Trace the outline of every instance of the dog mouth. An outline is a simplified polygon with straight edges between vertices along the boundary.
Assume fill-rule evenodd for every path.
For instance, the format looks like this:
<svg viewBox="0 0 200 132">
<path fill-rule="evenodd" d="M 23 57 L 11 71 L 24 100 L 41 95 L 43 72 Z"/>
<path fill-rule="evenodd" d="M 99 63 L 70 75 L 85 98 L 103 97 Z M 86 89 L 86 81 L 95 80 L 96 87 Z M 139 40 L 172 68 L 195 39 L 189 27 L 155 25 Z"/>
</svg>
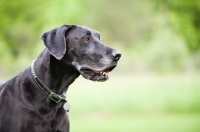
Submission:
<svg viewBox="0 0 200 132">
<path fill-rule="evenodd" d="M 101 71 L 97 71 L 89 68 L 84 67 L 80 69 L 80 74 L 85 78 L 89 80 L 103 82 L 109 79 L 109 77 L 108 77 L 110 72 L 117 66 L 113 66 L 111 67 Z"/>
</svg>

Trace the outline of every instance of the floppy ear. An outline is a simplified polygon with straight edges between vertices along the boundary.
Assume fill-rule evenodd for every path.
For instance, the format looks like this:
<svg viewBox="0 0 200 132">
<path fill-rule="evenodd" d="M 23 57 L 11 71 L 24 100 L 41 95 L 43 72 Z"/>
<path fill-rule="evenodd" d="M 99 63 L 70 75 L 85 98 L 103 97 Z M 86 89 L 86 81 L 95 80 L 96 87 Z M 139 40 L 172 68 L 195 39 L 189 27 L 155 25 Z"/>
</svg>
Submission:
<svg viewBox="0 0 200 132">
<path fill-rule="evenodd" d="M 63 25 L 61 26 L 44 33 L 41 38 L 43 41 L 46 47 L 49 51 L 51 55 L 53 55 L 56 59 L 61 60 L 66 52 L 66 38 L 65 34 L 67 30 L 69 30 L 71 26 L 67 25 Z"/>
</svg>

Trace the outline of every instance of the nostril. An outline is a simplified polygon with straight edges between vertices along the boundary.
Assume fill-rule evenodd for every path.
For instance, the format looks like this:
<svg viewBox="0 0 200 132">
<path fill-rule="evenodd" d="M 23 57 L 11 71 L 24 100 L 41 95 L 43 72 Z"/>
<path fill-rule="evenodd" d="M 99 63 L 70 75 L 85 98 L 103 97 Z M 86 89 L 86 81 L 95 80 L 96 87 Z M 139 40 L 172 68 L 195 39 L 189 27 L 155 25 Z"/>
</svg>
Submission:
<svg viewBox="0 0 200 132">
<path fill-rule="evenodd" d="M 114 58 L 114 60 L 119 60 L 121 56 L 121 54 L 117 54 Z"/>
<path fill-rule="evenodd" d="M 122 54 L 118 51 L 115 51 L 112 53 L 114 60 L 118 61 L 120 59 L 121 55 Z"/>
</svg>

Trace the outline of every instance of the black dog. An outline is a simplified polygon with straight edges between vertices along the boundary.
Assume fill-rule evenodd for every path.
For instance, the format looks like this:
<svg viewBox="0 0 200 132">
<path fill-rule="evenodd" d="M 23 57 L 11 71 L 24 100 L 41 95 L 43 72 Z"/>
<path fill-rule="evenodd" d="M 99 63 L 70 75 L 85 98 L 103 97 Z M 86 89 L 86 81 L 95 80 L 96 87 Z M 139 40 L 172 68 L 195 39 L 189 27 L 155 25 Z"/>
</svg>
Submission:
<svg viewBox="0 0 200 132">
<path fill-rule="evenodd" d="M 94 81 L 104 81 L 108 79 L 108 74 L 116 67 L 121 55 L 119 51 L 107 46 L 100 41 L 100 36 L 99 32 L 83 26 L 69 25 L 63 25 L 43 34 L 42 39 L 46 47 L 37 59 L 38 60 L 33 61 L 32 65 L 20 73 L 15 77 L 5 83 L 0 85 L 0 132 L 69 132 L 69 121 L 67 112 L 65 111 L 69 109 L 68 103 L 64 95 L 67 91 L 68 87 L 80 74 L 86 79 Z"/>
</svg>

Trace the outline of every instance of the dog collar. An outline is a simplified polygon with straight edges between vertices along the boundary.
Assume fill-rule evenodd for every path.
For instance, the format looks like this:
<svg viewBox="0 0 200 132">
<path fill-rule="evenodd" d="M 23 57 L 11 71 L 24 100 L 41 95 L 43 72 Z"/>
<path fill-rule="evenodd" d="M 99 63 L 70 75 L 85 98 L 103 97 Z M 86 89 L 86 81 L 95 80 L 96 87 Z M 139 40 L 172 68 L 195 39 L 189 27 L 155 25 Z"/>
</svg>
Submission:
<svg viewBox="0 0 200 132">
<path fill-rule="evenodd" d="M 34 80 L 39 87 L 48 97 L 50 99 L 56 103 L 65 102 L 66 102 L 67 105 L 69 105 L 69 104 L 66 99 L 66 97 L 63 93 L 63 95 L 59 95 L 50 90 L 42 81 L 38 78 L 34 69 L 34 64 L 35 60 L 32 62 L 31 69 L 32 76 Z"/>
</svg>

